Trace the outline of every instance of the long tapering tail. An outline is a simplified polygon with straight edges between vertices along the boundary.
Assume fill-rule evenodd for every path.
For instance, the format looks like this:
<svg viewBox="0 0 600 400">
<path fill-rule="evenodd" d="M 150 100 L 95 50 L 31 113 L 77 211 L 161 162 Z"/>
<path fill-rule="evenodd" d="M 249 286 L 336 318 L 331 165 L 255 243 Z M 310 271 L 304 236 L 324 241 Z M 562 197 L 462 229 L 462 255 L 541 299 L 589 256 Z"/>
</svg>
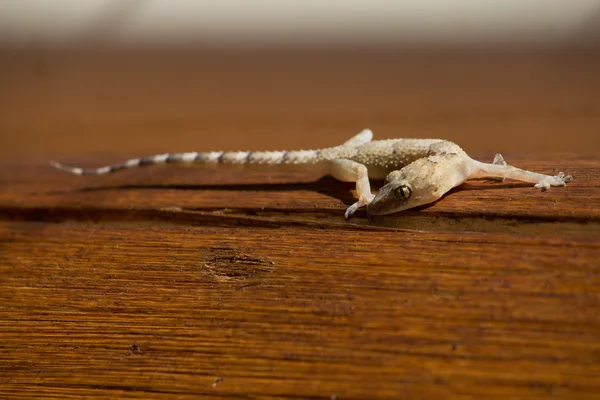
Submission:
<svg viewBox="0 0 600 400">
<path fill-rule="evenodd" d="M 309 151 L 300 150 L 302 151 L 284 151 L 250 152 L 245 151 L 231 152 L 195 152 L 164 154 L 132 159 L 117 164 L 95 168 L 86 168 L 67 166 L 54 161 L 49 164 L 56 168 L 77 175 L 101 175 L 108 174 L 127 169 L 153 165 L 170 163 L 177 164 L 221 164 L 254 165 L 261 164 L 265 165 L 288 164 L 297 164 L 314 163 L 318 161 L 318 151 L 307 150 Z"/>
<path fill-rule="evenodd" d="M 366 129 L 339 146 L 318 150 L 278 151 L 260 151 L 255 152 L 249 151 L 223 152 L 219 151 L 211 152 L 200 152 L 168 153 L 139 158 L 131 159 L 121 163 L 97 168 L 86 168 L 67 166 L 54 161 L 49 164 L 56 168 L 77 175 L 103 175 L 127 169 L 168 163 L 179 164 L 219 164 L 242 165 L 285 165 L 316 164 L 322 161 L 336 158 L 340 154 L 344 153 L 348 148 L 357 147 L 370 141 L 373 135 L 370 130 Z"/>
</svg>

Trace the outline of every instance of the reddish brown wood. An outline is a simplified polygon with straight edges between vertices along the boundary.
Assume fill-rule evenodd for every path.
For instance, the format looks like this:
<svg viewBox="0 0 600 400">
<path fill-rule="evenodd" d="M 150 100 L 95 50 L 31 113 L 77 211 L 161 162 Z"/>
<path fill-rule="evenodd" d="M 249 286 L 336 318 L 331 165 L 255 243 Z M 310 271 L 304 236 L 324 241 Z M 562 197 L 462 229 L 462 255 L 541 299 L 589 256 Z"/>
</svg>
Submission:
<svg viewBox="0 0 600 400">
<path fill-rule="evenodd" d="M 0 393 L 36 395 L 56 393 L 139 397 L 202 394 L 276 396 L 363 398 L 427 397 L 434 396 L 503 398 L 521 396 L 594 398 L 598 392 L 599 356 L 599 239 L 524 236 L 472 233 L 457 234 L 351 231 L 324 229 L 221 228 L 157 225 L 6 222 L 1 225 L 3 289 L 1 293 L 2 377 Z"/>
<path fill-rule="evenodd" d="M 534 398 L 595 399 L 600 391 L 600 165 L 597 141 L 598 124 L 597 55 L 580 54 L 571 58 L 553 53 L 537 53 L 519 58 L 469 58 L 447 64 L 450 72 L 428 86 L 423 83 L 445 67 L 415 58 L 405 60 L 417 78 L 390 79 L 406 62 L 396 54 L 376 56 L 396 64 L 352 64 L 339 55 L 321 71 L 298 58 L 273 58 L 276 68 L 247 54 L 236 61 L 248 67 L 237 80 L 223 82 L 234 96 L 231 104 L 209 78 L 183 85 L 204 57 L 174 55 L 171 61 L 139 54 L 126 57 L 128 70 L 101 55 L 39 55 L 21 54 L 0 65 L 2 83 L 0 133 L 0 241 L 0 398 L 315 399 L 484 399 Z M 336 144 L 372 119 L 391 132 L 418 127 L 456 141 L 482 161 L 494 158 L 490 146 L 504 143 L 505 157 L 513 165 L 547 173 L 566 172 L 576 177 L 567 187 L 541 192 L 523 184 L 472 182 L 430 206 L 370 221 L 361 213 L 347 223 L 342 212 L 353 200 L 353 185 L 301 173 L 276 174 L 174 167 L 140 169 L 106 177 L 77 177 L 49 168 L 50 159 L 95 166 L 162 150 L 194 150 L 324 146 Z M 213 74 L 232 60 L 213 55 L 205 69 Z M 218 136 L 211 138 L 193 136 L 207 120 Z M 266 88 L 268 94 L 243 108 L 257 88 Z M 377 89 L 361 99 L 359 95 L 369 82 Z M 501 141 L 497 133 L 504 132 L 519 142 Z M 473 78 L 460 86 L 454 74 Z M 305 122 L 283 137 L 296 120 Z M 521 98 L 509 83 L 519 82 Z M 344 86 L 356 74 L 357 86 Z M 325 94 L 309 106 L 317 91 Z M 431 98 L 424 89 L 439 88 Z M 303 130 L 313 133 L 302 138 L 295 135 Z"/>
<path fill-rule="evenodd" d="M 600 99 L 600 49 L 501 49 L 491 48 L 480 51 L 453 49 L 438 51 L 395 49 L 390 50 L 278 52 L 260 51 L 239 52 L 61 51 L 0 52 L 0 154 L 57 154 L 76 155 L 103 152 L 126 152 L 138 154 L 209 149 L 260 150 L 264 147 L 299 148 L 340 143 L 365 127 L 371 128 L 377 138 L 402 137 L 440 137 L 458 142 L 469 152 L 521 152 L 545 155 L 549 152 L 571 152 L 597 156 L 599 151 Z"/>
</svg>

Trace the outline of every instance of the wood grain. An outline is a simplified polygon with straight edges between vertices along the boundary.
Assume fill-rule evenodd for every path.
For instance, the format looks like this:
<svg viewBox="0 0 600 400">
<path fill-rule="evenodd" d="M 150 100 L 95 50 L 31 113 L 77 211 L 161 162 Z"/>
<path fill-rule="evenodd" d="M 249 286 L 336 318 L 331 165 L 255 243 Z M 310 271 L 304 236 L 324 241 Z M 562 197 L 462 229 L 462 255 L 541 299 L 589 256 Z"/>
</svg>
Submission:
<svg viewBox="0 0 600 400">
<path fill-rule="evenodd" d="M 423 127 L 450 125 L 449 135 L 479 160 L 492 160 L 494 153 L 484 146 L 505 143 L 495 134 L 510 126 L 520 128 L 506 137 L 524 136 L 503 154 L 511 165 L 551 174 L 563 171 L 576 177 L 567 187 L 540 192 L 525 184 L 470 182 L 429 206 L 369 221 L 363 212 L 347 223 L 342 214 L 354 198 L 352 185 L 302 173 L 252 173 L 223 169 L 165 167 L 139 169 L 102 177 L 76 177 L 48 167 L 51 159 L 92 167 L 162 150 L 235 149 L 239 143 L 260 148 L 299 147 L 335 145 L 371 116 L 392 130 L 403 130 L 403 124 L 393 117 L 388 101 L 420 93 L 417 83 L 403 95 L 372 96 L 383 92 L 394 65 L 374 79 L 364 63 L 336 76 L 340 61 L 332 61 L 322 74 L 275 59 L 281 69 L 256 68 L 269 62 L 244 55 L 251 71 L 232 83 L 233 103 L 225 101 L 214 82 L 206 94 L 186 96 L 186 89 L 165 78 L 191 68 L 178 57 L 139 69 L 150 56 L 131 55 L 129 72 L 101 68 L 116 64 L 102 55 L 19 55 L 0 67 L 7 90 L 0 95 L 2 109 L 0 164 L 0 398 L 314 399 L 596 399 L 600 390 L 600 155 L 595 136 L 599 130 L 595 55 L 570 59 L 548 54 L 496 64 L 477 57 L 449 64 L 457 74 L 459 64 L 483 74 L 462 88 L 447 75 L 447 97 L 424 97 L 399 115 Z M 329 111 L 325 107 L 354 72 L 361 78 L 342 95 L 356 95 L 370 80 L 378 88 L 361 108 L 349 100 Z M 281 87 L 288 76 L 318 76 L 325 97 L 303 110 L 317 90 L 301 78 Z M 257 98 L 248 111 L 241 105 L 261 86 L 284 97 L 282 101 L 267 96 Z M 313 134 L 301 138 L 277 134 L 302 120 Z M 217 135 L 208 143 L 193 134 L 208 119 Z M 217 101 L 192 119 L 195 100 L 213 95 Z M 39 82 L 28 80 L 35 57 L 41 57 Z M 522 98 L 507 95 L 514 79 L 524 84 Z M 175 104 L 149 97 L 162 85 Z M 124 86 L 122 103 L 111 105 L 119 82 Z M 442 67 L 433 66 L 418 77 L 424 81 Z M 570 81 L 555 79 L 568 71 L 579 71 Z M 82 135 L 77 127 L 91 128 L 87 133 L 106 133 L 100 137 Z M 476 133 L 489 125 L 490 142 Z M 241 127 L 259 135 L 253 140 L 240 133 Z M 544 68 L 540 60 L 564 60 Z M 477 89 L 488 95 L 479 107 Z M 212 57 L 214 71 L 226 63 Z M 575 139 L 572 147 L 565 145 L 562 135 Z M 38 96 L 33 94 L 38 83 L 46 85 Z M 35 118 L 25 112 L 26 99 Z M 423 61 L 408 59 L 413 68 Z M 535 70 L 541 75 L 527 84 Z M 378 59 L 402 60 L 380 54 Z M 532 126 L 530 139 L 522 132 Z M 482 87 L 493 74 L 497 79 Z M 532 151 L 537 142 L 543 152 Z"/>
<path fill-rule="evenodd" d="M 564 159 L 579 177 L 566 187 L 542 193 L 523 186 L 459 191 L 424 210 L 390 217 L 394 220 L 411 219 L 417 232 L 386 228 L 389 220 L 343 222 L 344 205 L 334 195 L 350 188 L 325 179 L 331 197 L 308 184 L 290 194 L 289 187 L 272 189 L 254 182 L 252 189 L 186 187 L 186 175 L 162 176 L 165 187 L 118 187 L 126 179 L 144 181 L 148 171 L 138 170 L 108 183 L 71 176 L 42 165 L 27 168 L 5 167 L 1 182 L 5 190 L 0 198 L 0 248 L 3 282 L 0 300 L 3 371 L 0 391 L 2 395 L 50 396 L 54 392 L 65 396 L 192 397 L 196 395 L 313 398 L 392 398 L 405 397 L 502 398 L 524 396 L 594 398 L 600 387 L 599 307 L 600 235 L 593 179 L 600 171 L 598 160 Z M 241 174 L 214 173 L 209 177 L 222 185 L 245 179 Z M 437 224 L 444 215 L 452 215 L 453 223 Z M 310 180 L 301 175 L 280 180 Z"/>
<path fill-rule="evenodd" d="M 384 398 L 445 396 L 503 398 L 521 396 L 594 398 L 598 393 L 600 350 L 598 343 L 599 287 L 598 240 L 516 237 L 500 234 L 414 234 L 398 232 L 360 232 L 266 229 L 79 224 L 3 223 L 2 228 L 2 377 L 1 394 L 45 395 L 64 389 L 66 394 L 120 395 L 128 391 L 127 397 L 206 394 L 314 398 Z"/>
</svg>

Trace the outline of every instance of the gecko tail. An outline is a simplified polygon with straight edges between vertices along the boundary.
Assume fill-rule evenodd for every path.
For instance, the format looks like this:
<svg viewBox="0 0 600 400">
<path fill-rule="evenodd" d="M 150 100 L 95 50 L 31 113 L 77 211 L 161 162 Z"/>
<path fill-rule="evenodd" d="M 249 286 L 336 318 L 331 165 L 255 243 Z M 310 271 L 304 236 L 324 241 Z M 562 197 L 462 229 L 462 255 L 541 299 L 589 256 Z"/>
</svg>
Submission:
<svg viewBox="0 0 600 400">
<path fill-rule="evenodd" d="M 84 168 L 68 166 L 51 160 L 50 165 L 55 168 L 62 171 L 68 172 L 75 175 L 100 175 L 109 173 L 123 168 L 116 168 L 116 166 L 108 166 L 100 168 Z"/>
<path fill-rule="evenodd" d="M 67 166 L 63 164 L 53 161 L 51 161 L 50 164 L 53 167 L 59 170 L 65 171 L 77 175 L 83 175 L 83 169 L 81 168 Z"/>
<path fill-rule="evenodd" d="M 226 164 L 246 166 L 258 165 L 267 166 L 315 164 L 324 159 L 321 150 L 299 150 L 297 151 L 261 151 L 257 152 L 247 151 L 233 151 L 225 152 L 221 151 L 201 152 L 171 153 L 159 154 L 151 156 L 131 159 L 118 164 L 110 165 L 97 168 L 85 168 L 69 166 L 53 161 L 49 164 L 55 168 L 76 175 L 104 175 L 127 169 L 162 164 Z M 365 129 L 340 145 L 350 147 L 357 147 L 371 141 L 373 136 L 372 130 Z"/>
<path fill-rule="evenodd" d="M 97 168 L 85 168 L 68 166 L 54 161 L 50 162 L 51 166 L 57 169 L 71 173 L 75 175 L 104 175 L 126 169 L 177 161 L 178 162 L 182 162 L 181 158 L 183 154 L 172 155 L 166 154 L 155 155 L 155 156 L 131 159 L 121 163 Z"/>
</svg>

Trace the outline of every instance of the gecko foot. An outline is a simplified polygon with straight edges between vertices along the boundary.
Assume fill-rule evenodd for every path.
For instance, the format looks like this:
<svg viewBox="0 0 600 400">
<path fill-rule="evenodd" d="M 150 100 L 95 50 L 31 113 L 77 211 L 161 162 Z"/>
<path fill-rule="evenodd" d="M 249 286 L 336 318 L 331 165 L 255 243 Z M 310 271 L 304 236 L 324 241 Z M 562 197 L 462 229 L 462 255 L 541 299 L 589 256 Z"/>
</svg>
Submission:
<svg viewBox="0 0 600 400">
<path fill-rule="evenodd" d="M 552 186 L 565 186 L 566 183 L 573 179 L 573 177 L 569 175 L 570 176 L 565 176 L 563 172 L 561 172 L 555 176 L 548 176 L 533 186 L 544 191 L 548 189 Z"/>
<path fill-rule="evenodd" d="M 503 157 L 500 153 L 497 153 L 495 156 L 493 161 L 492 164 L 498 165 L 502 165 L 506 166 L 507 164 Z"/>
<path fill-rule="evenodd" d="M 501 165 L 506 166 L 508 165 L 501 154 L 497 153 L 494 158 L 492 164 L 497 165 Z M 492 177 L 487 179 L 489 180 L 487 181 L 494 182 L 504 182 L 505 178 L 496 178 Z"/>
<path fill-rule="evenodd" d="M 367 206 L 373 199 L 376 196 L 372 194 L 369 194 L 369 196 L 361 196 L 357 202 L 348 207 L 345 213 L 345 219 L 348 220 L 359 208 L 363 206 Z"/>
</svg>

